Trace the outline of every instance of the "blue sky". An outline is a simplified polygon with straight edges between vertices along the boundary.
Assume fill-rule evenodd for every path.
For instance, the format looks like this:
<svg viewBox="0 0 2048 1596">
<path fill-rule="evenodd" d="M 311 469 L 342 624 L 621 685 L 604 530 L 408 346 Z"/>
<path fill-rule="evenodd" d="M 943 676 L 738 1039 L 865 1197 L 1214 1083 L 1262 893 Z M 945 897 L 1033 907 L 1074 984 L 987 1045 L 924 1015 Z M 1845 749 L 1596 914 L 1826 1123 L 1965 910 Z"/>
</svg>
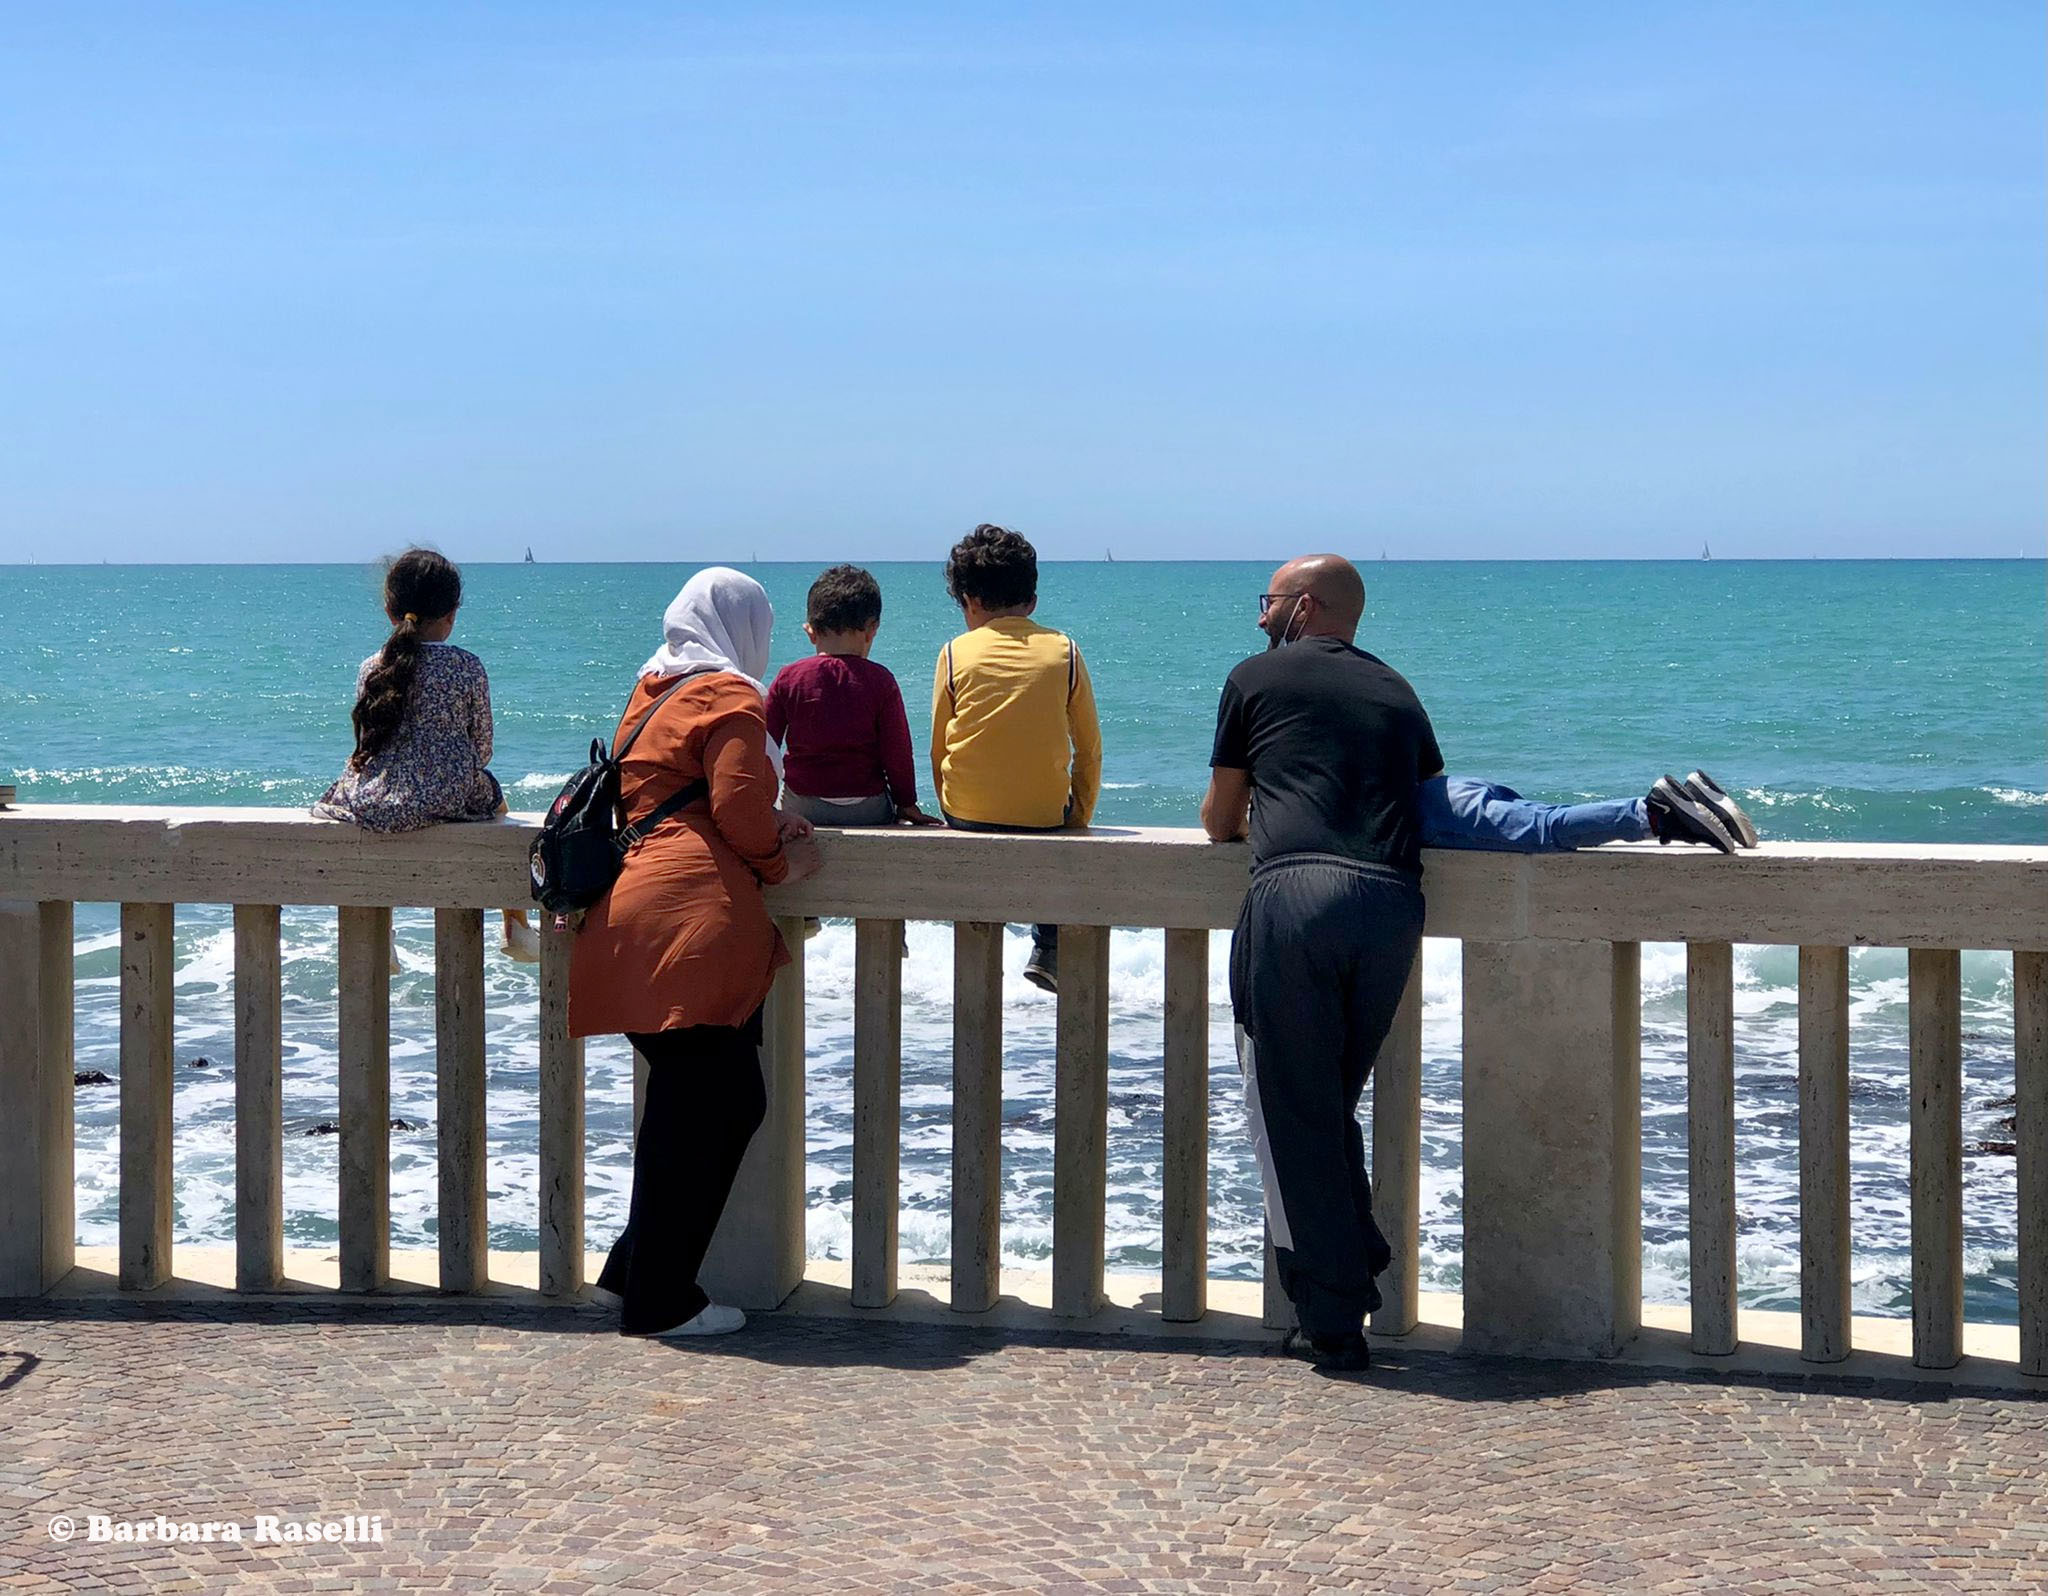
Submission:
<svg viewBox="0 0 2048 1596">
<path fill-rule="evenodd" d="M 439 6 L 354 4 L 10 7 L 0 53 L 0 559 L 362 559 L 422 538 L 461 558 L 924 558 L 980 518 L 1020 525 L 1050 557 L 1275 557 L 1310 546 L 1424 558 L 1738 556 L 2040 553 L 2045 499 L 2043 13 L 2033 1 L 1906 4 L 1020 7 Z"/>
</svg>

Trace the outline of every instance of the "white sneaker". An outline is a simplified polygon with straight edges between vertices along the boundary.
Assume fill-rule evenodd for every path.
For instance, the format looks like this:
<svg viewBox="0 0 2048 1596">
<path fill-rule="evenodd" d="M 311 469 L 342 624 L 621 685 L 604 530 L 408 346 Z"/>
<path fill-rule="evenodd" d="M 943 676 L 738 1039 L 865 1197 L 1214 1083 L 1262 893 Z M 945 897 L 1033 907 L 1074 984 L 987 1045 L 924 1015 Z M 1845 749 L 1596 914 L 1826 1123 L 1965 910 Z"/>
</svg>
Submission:
<svg viewBox="0 0 2048 1596">
<path fill-rule="evenodd" d="M 617 1309 L 623 1306 L 623 1299 L 619 1294 L 593 1284 L 586 1288 L 589 1300 L 600 1306 L 612 1309 Z"/>
<path fill-rule="evenodd" d="M 674 1339 L 728 1334 L 743 1329 L 747 1322 L 745 1312 L 735 1307 L 711 1303 L 691 1319 L 669 1329 L 654 1334 L 650 1339 Z"/>
<path fill-rule="evenodd" d="M 510 960 L 524 964 L 538 964 L 540 959 L 540 940 L 538 931 L 530 924 L 509 919 L 504 922 L 501 949 Z"/>
</svg>

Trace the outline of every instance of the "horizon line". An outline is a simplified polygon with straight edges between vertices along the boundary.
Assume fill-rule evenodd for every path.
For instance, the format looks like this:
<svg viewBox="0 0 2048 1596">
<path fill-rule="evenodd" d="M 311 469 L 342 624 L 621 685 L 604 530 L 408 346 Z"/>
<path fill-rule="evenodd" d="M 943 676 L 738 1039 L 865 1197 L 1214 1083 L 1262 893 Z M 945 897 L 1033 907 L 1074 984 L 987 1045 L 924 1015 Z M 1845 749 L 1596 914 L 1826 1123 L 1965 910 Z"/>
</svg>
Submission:
<svg viewBox="0 0 2048 1596">
<path fill-rule="evenodd" d="M 1600 556 L 1519 558 L 1447 556 L 1352 559 L 1362 570 L 1383 565 L 1558 565 L 1611 564 L 1651 565 L 1856 564 L 2010 564 L 2048 562 L 2048 553 L 2010 555 L 1769 555 L 1702 558 L 1698 556 Z M 671 567 L 725 565 L 735 568 L 821 565 L 825 563 L 944 565 L 944 557 L 824 557 L 762 560 L 688 556 L 672 559 L 577 559 L 543 560 L 467 558 L 457 562 L 464 567 Z M 182 568 L 335 569 L 374 566 L 388 555 L 355 560 L 229 560 L 225 559 L 85 561 L 0 560 L 0 569 L 178 569 Z M 1250 555 L 1230 557 L 1039 558 L 1039 566 L 1124 564 L 1133 565 L 1255 565 L 1298 557 L 1290 555 Z"/>
</svg>

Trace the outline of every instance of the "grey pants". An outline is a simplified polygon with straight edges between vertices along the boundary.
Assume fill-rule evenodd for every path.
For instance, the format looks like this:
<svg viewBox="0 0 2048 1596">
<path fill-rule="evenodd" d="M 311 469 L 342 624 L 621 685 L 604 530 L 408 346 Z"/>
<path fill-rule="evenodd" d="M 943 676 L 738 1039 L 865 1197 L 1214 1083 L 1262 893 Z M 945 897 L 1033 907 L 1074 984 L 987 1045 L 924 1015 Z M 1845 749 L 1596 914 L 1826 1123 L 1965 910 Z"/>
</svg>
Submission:
<svg viewBox="0 0 2048 1596">
<path fill-rule="evenodd" d="M 1392 1251 L 1375 1221 L 1357 1108 L 1374 1059 L 1386 1038 L 1420 946 L 1424 904 L 1418 884 L 1406 874 L 1329 855 L 1299 853 L 1268 862 L 1255 872 L 1233 938 L 1229 970 L 1248 1120 L 1259 1162 L 1281 1281 L 1304 1329 L 1319 1336 L 1354 1333 L 1381 1300 L 1374 1278 L 1390 1264 Z"/>
<path fill-rule="evenodd" d="M 782 802 L 783 808 L 808 820 L 814 825 L 833 827 L 871 827 L 895 824 L 895 805 L 886 793 L 864 799 L 856 804 L 841 804 L 785 791 Z"/>
</svg>

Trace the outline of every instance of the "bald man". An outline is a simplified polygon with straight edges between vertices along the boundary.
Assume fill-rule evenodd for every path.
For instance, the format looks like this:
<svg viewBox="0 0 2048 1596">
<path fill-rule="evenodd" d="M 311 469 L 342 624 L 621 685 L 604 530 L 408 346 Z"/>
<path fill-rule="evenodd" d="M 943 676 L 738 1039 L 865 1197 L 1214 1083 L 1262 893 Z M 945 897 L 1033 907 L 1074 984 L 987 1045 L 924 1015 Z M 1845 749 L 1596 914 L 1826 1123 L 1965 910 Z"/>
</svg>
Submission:
<svg viewBox="0 0 2048 1596">
<path fill-rule="evenodd" d="M 1246 1104 L 1283 1286 L 1318 1364 L 1343 1370 L 1369 1366 L 1363 1320 L 1381 1301 L 1374 1279 L 1392 1259 L 1388 1243 L 1374 1222 L 1357 1105 L 1420 948 L 1422 925 L 1420 784 L 1443 773 L 1443 761 L 1428 716 L 1405 678 L 1353 643 L 1366 596 L 1358 571 L 1339 555 L 1313 555 L 1280 567 L 1258 605 L 1270 648 L 1233 669 L 1223 689 L 1202 820 L 1217 842 L 1250 836 L 1254 871 L 1233 938 L 1229 976 Z"/>
</svg>

